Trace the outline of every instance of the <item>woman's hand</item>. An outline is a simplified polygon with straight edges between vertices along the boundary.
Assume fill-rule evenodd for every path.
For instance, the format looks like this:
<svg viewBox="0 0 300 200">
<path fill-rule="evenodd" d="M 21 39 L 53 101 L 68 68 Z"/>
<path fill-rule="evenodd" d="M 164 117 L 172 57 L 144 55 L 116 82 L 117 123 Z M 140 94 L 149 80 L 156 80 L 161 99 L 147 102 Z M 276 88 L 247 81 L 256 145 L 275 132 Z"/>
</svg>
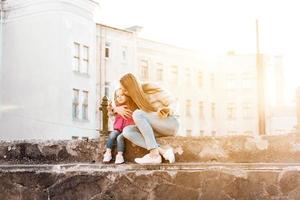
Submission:
<svg viewBox="0 0 300 200">
<path fill-rule="evenodd" d="M 132 112 L 126 105 L 121 105 L 123 106 L 118 106 L 113 109 L 113 111 L 119 114 L 124 118 L 131 118 Z"/>
<path fill-rule="evenodd" d="M 157 111 L 159 116 L 162 118 L 165 118 L 171 115 L 172 115 L 172 110 L 168 107 L 163 107 L 161 108 Z"/>
</svg>

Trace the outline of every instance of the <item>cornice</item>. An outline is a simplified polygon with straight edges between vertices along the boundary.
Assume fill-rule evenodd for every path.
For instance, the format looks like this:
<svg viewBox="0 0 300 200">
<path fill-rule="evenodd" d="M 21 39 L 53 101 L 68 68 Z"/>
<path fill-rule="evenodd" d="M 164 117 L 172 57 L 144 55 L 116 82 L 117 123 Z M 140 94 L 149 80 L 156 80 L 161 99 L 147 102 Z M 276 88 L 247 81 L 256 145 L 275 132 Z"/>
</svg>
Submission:
<svg viewBox="0 0 300 200">
<path fill-rule="evenodd" d="M 81 16 L 90 20 L 93 20 L 94 12 L 99 5 L 98 1 L 92 0 L 6 0 L 3 5 L 5 13 L 5 19 L 8 21 L 26 17 L 27 16 L 51 12 L 67 12 Z"/>
</svg>

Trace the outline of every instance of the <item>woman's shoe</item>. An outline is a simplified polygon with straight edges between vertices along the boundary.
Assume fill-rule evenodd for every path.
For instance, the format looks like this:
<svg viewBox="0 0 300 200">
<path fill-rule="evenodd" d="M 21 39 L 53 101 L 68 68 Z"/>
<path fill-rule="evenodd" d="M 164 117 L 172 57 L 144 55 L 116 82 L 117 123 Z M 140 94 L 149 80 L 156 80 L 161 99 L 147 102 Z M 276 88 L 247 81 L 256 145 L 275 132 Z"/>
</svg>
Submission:
<svg viewBox="0 0 300 200">
<path fill-rule="evenodd" d="M 120 164 L 124 163 L 124 159 L 123 155 L 116 154 L 118 155 L 116 155 L 115 164 Z"/>
<path fill-rule="evenodd" d="M 112 158 L 112 157 L 111 153 L 106 152 L 103 157 L 103 162 L 106 163 L 110 162 Z"/>
<path fill-rule="evenodd" d="M 162 159 L 160 155 L 152 156 L 149 155 L 151 154 L 146 154 L 144 157 L 140 158 L 136 158 L 135 161 L 136 163 L 141 164 L 158 164 L 162 163 Z"/>
<path fill-rule="evenodd" d="M 162 155 L 164 159 L 169 161 L 169 163 L 174 163 L 175 161 L 175 156 L 172 148 L 168 148 Z"/>
</svg>

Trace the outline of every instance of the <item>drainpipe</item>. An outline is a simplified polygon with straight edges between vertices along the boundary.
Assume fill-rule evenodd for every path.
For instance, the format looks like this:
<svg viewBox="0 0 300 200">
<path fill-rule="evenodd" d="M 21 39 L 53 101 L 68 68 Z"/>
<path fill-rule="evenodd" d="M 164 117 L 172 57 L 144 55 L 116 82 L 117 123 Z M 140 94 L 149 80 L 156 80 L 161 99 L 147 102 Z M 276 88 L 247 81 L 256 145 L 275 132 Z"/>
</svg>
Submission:
<svg viewBox="0 0 300 200">
<path fill-rule="evenodd" d="M 2 65 L 2 43 L 3 35 L 2 31 L 3 33 L 2 28 L 3 30 L 4 12 L 3 5 L 4 1 L 2 0 L 0 0 L 0 68 Z M 1 72 L 1 68 L 0 70 Z"/>
<path fill-rule="evenodd" d="M 1 86 L 2 72 L 2 62 L 3 64 L 2 58 L 3 44 L 2 39 L 3 41 L 3 27 L 4 15 L 4 11 L 3 6 L 4 0 L 0 0 L 0 84 Z M 1 92 L 0 90 L 0 116 L 1 118 L 1 114 L 2 106 L 1 107 L 2 101 Z M 1 87 L 0 89 L 1 90 Z"/>
<path fill-rule="evenodd" d="M 260 54 L 259 45 L 259 33 L 258 20 L 256 20 L 256 45 L 257 49 L 256 56 L 257 78 L 257 85 L 258 105 L 258 121 L 259 135 L 264 135 L 266 134 L 265 125 L 265 96 L 264 91 L 265 93 L 264 82 L 264 67 L 262 63 L 262 55 Z"/>
<path fill-rule="evenodd" d="M 296 132 L 297 136 L 300 136 L 300 87 L 298 87 L 296 91 L 296 113 L 297 119 Z"/>
</svg>

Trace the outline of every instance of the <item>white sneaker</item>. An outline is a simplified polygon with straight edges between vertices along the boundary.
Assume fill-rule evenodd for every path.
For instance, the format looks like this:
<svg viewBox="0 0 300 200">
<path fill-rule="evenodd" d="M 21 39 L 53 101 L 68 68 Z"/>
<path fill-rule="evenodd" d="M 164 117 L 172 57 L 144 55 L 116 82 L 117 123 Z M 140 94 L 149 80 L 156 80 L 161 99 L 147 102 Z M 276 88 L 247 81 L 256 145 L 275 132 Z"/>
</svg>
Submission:
<svg viewBox="0 0 300 200">
<path fill-rule="evenodd" d="M 169 161 L 169 163 L 174 163 L 175 161 L 175 156 L 172 148 L 168 148 L 163 155 L 162 155 L 164 159 Z"/>
<path fill-rule="evenodd" d="M 124 163 L 124 159 L 123 155 L 116 154 L 118 155 L 116 155 L 115 164 L 120 164 Z"/>
<path fill-rule="evenodd" d="M 152 157 L 148 154 L 147 153 L 144 157 L 140 158 L 136 158 L 135 161 L 136 163 L 141 164 L 160 164 L 162 161 L 162 159 L 160 155 L 158 155 L 154 157 Z"/>
<path fill-rule="evenodd" d="M 112 158 L 112 156 L 110 152 L 105 152 L 104 156 L 103 157 L 103 162 L 106 163 L 110 162 Z"/>
</svg>

